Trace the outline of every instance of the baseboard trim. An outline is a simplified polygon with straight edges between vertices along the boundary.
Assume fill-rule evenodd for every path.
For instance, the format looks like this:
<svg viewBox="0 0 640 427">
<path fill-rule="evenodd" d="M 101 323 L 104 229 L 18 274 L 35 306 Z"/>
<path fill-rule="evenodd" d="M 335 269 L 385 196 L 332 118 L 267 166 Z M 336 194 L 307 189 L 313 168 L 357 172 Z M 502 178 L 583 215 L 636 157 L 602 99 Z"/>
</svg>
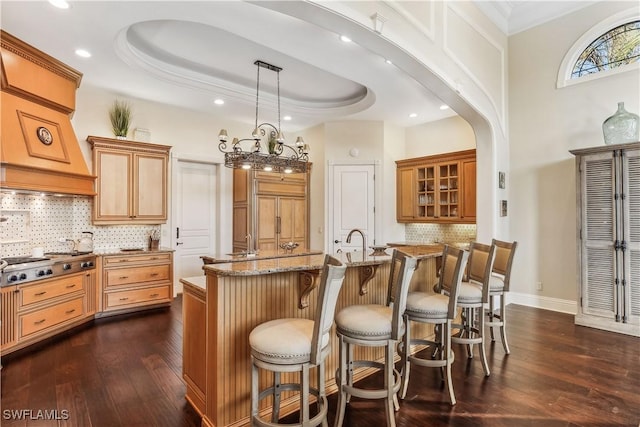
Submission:
<svg viewBox="0 0 640 427">
<path fill-rule="evenodd" d="M 576 301 L 570 300 L 566 300 L 542 296 L 513 292 L 507 292 L 505 302 L 507 304 L 516 304 L 565 313 L 576 315 L 577 311 L 577 305 Z"/>
</svg>

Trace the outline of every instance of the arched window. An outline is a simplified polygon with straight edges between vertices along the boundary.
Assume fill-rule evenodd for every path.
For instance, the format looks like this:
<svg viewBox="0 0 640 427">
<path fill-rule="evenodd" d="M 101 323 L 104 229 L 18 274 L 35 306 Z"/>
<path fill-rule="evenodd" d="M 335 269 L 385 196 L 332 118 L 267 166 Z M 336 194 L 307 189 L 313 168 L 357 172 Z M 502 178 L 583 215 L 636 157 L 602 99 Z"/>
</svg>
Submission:
<svg viewBox="0 0 640 427">
<path fill-rule="evenodd" d="M 581 36 L 566 53 L 558 72 L 557 87 L 559 88 L 633 70 L 640 71 L 640 15 L 637 7 L 620 12 L 602 21 Z"/>
<path fill-rule="evenodd" d="M 591 43 L 579 56 L 573 68 L 571 78 L 577 78 L 585 75 L 604 71 L 628 64 L 640 61 L 640 20 L 618 26 L 603 34 Z"/>
</svg>

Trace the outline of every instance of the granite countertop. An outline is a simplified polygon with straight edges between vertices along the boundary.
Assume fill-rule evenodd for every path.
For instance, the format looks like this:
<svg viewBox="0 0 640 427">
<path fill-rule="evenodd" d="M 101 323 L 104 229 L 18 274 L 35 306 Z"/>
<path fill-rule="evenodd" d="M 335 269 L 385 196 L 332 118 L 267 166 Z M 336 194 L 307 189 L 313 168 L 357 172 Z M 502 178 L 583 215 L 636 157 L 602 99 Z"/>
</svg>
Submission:
<svg viewBox="0 0 640 427">
<path fill-rule="evenodd" d="M 324 261 L 324 255 L 318 254 L 316 255 L 305 255 L 289 257 L 250 260 L 215 264 L 208 264 L 203 266 L 205 274 L 210 273 L 220 276 L 250 276 L 275 273 L 296 271 L 317 270 L 322 269 Z"/>
<path fill-rule="evenodd" d="M 96 250 L 95 249 L 93 253 L 97 256 L 116 255 L 124 255 L 147 254 L 158 253 L 175 252 L 173 248 L 162 247 L 153 250 L 146 248 L 126 248 L 112 249 Z"/>
<path fill-rule="evenodd" d="M 241 262 L 252 261 L 276 258 L 293 257 L 301 256 L 322 254 L 321 250 L 298 248 L 292 252 L 288 252 L 283 249 L 261 250 L 255 255 L 247 256 L 243 254 L 238 254 L 204 255 L 200 256 L 205 265 L 212 264 L 216 264 L 234 262 Z"/>
<path fill-rule="evenodd" d="M 438 246 L 442 248 L 444 244 L 455 247 L 461 249 L 468 249 L 470 242 L 466 241 L 461 241 L 453 242 L 455 241 L 439 242 L 411 241 L 398 241 L 396 242 L 390 242 L 386 244 L 392 247 L 402 247 L 402 251 L 406 247 L 423 247 Z"/>
<path fill-rule="evenodd" d="M 324 254 L 315 254 L 300 256 L 250 260 L 204 265 L 205 272 L 221 276 L 249 276 L 284 272 L 316 270 L 322 269 L 324 260 Z M 391 259 L 391 249 L 387 249 L 386 255 L 373 255 L 369 252 L 365 253 L 359 252 L 344 252 L 331 255 L 350 267 L 356 267 L 388 263 Z M 402 251 L 419 259 L 437 257 L 442 254 L 442 244 L 416 247 L 403 247 Z"/>
<path fill-rule="evenodd" d="M 185 278 L 181 278 L 180 281 L 181 282 L 185 284 L 188 284 L 201 289 L 206 289 L 206 276 L 202 275 L 200 276 L 194 276 Z"/>
</svg>

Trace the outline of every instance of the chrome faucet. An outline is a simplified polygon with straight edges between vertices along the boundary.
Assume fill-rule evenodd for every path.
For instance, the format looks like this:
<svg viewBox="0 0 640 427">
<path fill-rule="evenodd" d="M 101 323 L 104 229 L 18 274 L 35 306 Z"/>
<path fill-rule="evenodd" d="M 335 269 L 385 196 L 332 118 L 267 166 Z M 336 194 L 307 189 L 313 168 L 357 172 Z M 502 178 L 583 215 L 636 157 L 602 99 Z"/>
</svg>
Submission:
<svg viewBox="0 0 640 427">
<path fill-rule="evenodd" d="M 351 238 L 353 233 L 356 232 L 360 233 L 362 237 L 362 244 L 363 256 L 365 255 L 366 251 L 366 239 L 364 234 L 361 230 L 357 229 L 352 229 L 347 236 L 346 241 L 346 243 L 351 243 Z"/>
</svg>

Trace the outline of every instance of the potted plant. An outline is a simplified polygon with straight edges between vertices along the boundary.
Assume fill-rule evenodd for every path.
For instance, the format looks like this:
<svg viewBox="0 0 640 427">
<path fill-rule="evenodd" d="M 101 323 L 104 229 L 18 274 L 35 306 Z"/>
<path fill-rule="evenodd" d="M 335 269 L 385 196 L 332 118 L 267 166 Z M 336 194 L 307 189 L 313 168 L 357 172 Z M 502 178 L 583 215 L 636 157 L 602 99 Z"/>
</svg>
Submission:
<svg viewBox="0 0 640 427">
<path fill-rule="evenodd" d="M 131 109 L 128 102 L 116 100 L 109 111 L 109 115 L 113 132 L 117 140 L 118 139 L 126 139 L 131 119 Z"/>
</svg>

